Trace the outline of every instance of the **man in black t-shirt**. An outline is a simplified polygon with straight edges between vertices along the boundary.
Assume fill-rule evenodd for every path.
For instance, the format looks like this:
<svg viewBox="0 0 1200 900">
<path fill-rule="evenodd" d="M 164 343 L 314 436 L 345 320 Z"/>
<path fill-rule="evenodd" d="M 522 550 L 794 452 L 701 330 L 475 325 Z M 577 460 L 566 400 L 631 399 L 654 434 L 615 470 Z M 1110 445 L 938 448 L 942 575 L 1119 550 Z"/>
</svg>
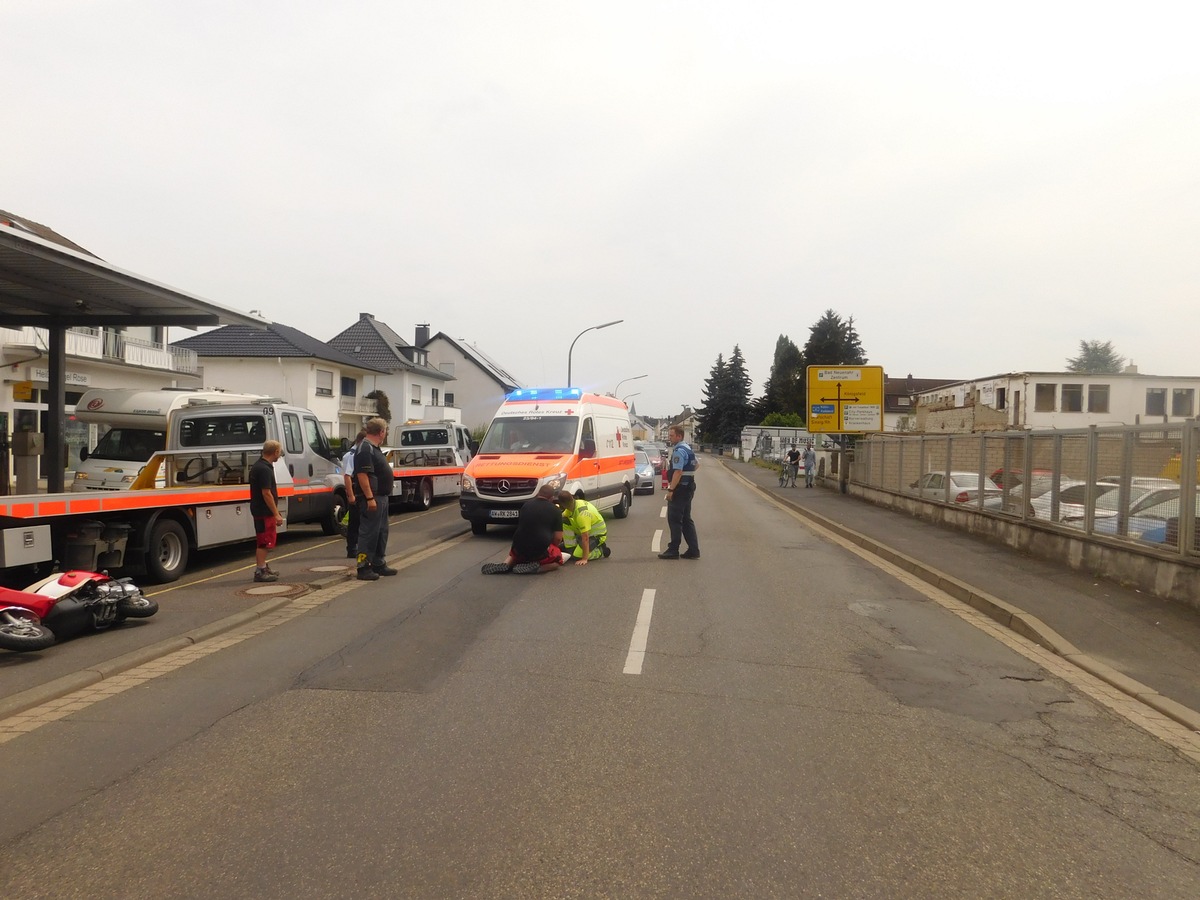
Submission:
<svg viewBox="0 0 1200 900">
<path fill-rule="evenodd" d="M 794 444 L 786 455 L 786 464 L 788 467 L 788 477 L 785 482 L 789 480 L 792 487 L 796 487 L 796 480 L 798 473 L 798 469 L 801 459 L 801 453 Z"/>
<path fill-rule="evenodd" d="M 386 438 L 388 426 L 386 421 L 380 418 L 373 418 L 364 425 L 365 436 L 354 457 L 354 475 L 357 485 L 360 520 L 357 561 L 357 576 L 359 580 L 375 580 L 379 577 L 397 575 L 397 570 L 387 565 L 386 559 L 389 519 L 389 501 L 392 491 L 394 476 L 391 466 L 379 448 Z"/>
<path fill-rule="evenodd" d="M 568 557 L 563 554 L 560 548 L 563 539 L 561 510 L 553 501 L 556 492 L 551 485 L 543 485 L 535 497 L 522 505 L 509 554 L 504 563 L 487 563 L 482 568 L 483 574 L 500 574 L 512 571 L 519 573 L 532 573 L 543 569 L 556 568 L 566 563 Z"/>
<path fill-rule="evenodd" d="M 278 575 L 267 565 L 267 553 L 276 546 L 277 527 L 283 525 L 284 520 L 278 508 L 278 493 L 274 465 L 283 452 L 279 441 L 269 440 L 264 443 L 260 459 L 253 464 L 249 472 L 250 492 L 250 512 L 254 521 L 256 536 L 256 568 L 254 578 L 255 582 L 273 582 L 278 580 Z"/>
</svg>

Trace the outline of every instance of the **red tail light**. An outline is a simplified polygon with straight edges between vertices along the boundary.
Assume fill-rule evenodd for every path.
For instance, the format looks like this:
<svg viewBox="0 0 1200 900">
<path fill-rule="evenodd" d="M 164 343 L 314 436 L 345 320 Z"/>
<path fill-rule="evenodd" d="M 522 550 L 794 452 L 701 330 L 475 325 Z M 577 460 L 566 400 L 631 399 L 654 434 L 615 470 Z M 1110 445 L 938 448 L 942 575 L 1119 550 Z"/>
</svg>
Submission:
<svg viewBox="0 0 1200 900">
<path fill-rule="evenodd" d="M 964 503 L 969 502 L 970 498 L 968 493 L 964 491 L 957 494 L 955 498 L 955 503 Z"/>
</svg>

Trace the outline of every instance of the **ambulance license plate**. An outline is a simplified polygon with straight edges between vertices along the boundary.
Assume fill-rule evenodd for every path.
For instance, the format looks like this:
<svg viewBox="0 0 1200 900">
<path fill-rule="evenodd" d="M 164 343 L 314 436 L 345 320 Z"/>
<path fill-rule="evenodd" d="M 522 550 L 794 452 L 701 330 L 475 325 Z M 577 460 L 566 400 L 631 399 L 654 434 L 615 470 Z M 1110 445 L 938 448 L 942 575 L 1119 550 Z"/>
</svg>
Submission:
<svg viewBox="0 0 1200 900">
<path fill-rule="evenodd" d="M 511 519 L 518 518 L 519 514 L 519 510 L 513 509 L 496 509 L 498 510 L 491 510 L 490 517 L 494 519 Z"/>
</svg>

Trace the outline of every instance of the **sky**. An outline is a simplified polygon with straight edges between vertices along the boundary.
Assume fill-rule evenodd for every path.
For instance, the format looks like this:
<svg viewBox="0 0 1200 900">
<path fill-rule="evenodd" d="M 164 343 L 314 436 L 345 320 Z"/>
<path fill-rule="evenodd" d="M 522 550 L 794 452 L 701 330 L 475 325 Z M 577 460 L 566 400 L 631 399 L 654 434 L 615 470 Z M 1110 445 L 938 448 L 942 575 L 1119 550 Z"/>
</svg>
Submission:
<svg viewBox="0 0 1200 900">
<path fill-rule="evenodd" d="M 703 382 L 738 346 L 758 396 L 782 334 L 801 347 L 825 309 L 853 318 L 869 361 L 893 377 L 970 378 L 1019 370 L 1060 371 L 1084 340 L 1108 340 L 1144 374 L 1200 375 L 1190 335 L 1200 333 L 1200 56 L 1195 47 L 1200 5 L 1191 2 L 764 2 L 352 0 L 161 0 L 0 0 L 0 123 L 0 208 L 49 226 L 116 266 L 243 312 L 253 310 L 326 341 L 368 311 L 411 341 L 418 323 L 476 345 L 530 387 L 573 385 L 629 398 L 639 413 L 661 417 L 703 404 Z"/>
</svg>

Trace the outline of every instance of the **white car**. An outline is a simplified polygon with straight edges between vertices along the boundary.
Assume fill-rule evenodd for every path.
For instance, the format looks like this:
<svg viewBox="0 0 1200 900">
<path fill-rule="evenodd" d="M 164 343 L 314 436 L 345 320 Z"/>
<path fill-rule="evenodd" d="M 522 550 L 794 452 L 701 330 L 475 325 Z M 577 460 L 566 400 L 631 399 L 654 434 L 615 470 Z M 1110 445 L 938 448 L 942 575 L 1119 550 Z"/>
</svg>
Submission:
<svg viewBox="0 0 1200 900">
<path fill-rule="evenodd" d="M 981 490 L 980 477 L 977 473 L 954 471 L 948 473 L 942 472 L 930 472 L 922 475 L 920 479 L 910 485 L 916 494 L 925 499 L 941 502 L 970 505 L 976 505 Z M 985 477 L 982 482 L 983 500 L 983 508 L 990 510 L 1000 509 L 1003 502 L 1003 492 L 991 479 Z"/>
<path fill-rule="evenodd" d="M 1093 492 L 1093 502 L 1096 506 L 1095 515 L 1096 519 L 1117 516 L 1116 510 L 1100 505 L 1100 500 L 1107 495 L 1117 493 L 1119 485 L 1099 482 L 1091 485 L 1083 481 L 1062 480 L 1059 486 L 1057 516 L 1053 520 L 1066 524 L 1082 527 L 1086 512 L 1086 506 L 1089 489 Z M 1037 519 L 1052 520 L 1052 501 L 1053 491 L 1048 491 L 1030 500 L 1031 515 Z"/>
</svg>

